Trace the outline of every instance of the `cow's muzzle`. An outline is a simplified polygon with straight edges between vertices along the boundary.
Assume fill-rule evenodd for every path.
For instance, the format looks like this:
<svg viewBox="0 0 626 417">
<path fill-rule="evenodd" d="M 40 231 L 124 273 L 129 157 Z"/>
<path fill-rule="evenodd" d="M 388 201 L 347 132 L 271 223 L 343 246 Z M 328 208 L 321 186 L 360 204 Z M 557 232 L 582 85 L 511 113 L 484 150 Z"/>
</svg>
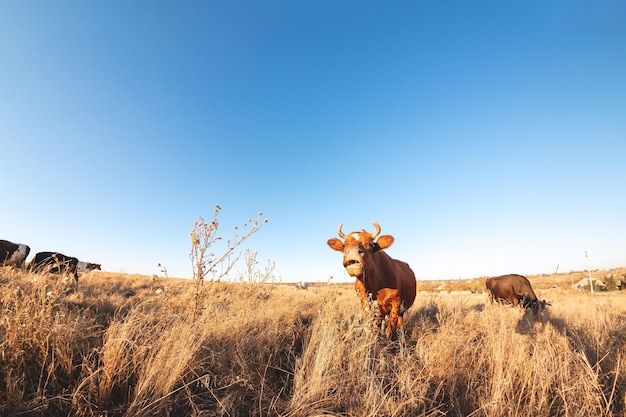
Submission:
<svg viewBox="0 0 626 417">
<path fill-rule="evenodd" d="M 362 275 L 363 271 L 363 264 L 358 261 L 354 260 L 351 260 L 344 263 L 344 266 L 349 275 L 355 277 L 359 277 Z"/>
</svg>

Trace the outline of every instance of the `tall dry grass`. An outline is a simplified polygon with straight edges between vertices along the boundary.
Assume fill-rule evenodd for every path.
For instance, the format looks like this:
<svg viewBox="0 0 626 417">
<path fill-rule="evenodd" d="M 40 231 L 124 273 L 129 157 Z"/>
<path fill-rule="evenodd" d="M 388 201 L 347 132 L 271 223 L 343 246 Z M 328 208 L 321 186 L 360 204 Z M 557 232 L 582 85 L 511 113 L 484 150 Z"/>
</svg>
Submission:
<svg viewBox="0 0 626 417">
<path fill-rule="evenodd" d="M 77 288 L 67 288 L 53 276 L 26 274 L 6 268 L 0 270 L 0 415 L 57 416 L 453 416 L 624 416 L 626 385 L 626 295 L 554 295 L 546 323 L 533 323 L 532 318 L 513 308 L 487 305 L 485 295 L 443 296 L 420 296 L 405 316 L 405 325 L 397 344 L 376 339 L 360 310 L 360 303 L 351 288 L 342 286 L 315 286 L 306 291 L 295 291 L 292 286 L 209 283 L 202 285 L 199 309 L 196 284 L 181 280 L 160 280 L 157 287 L 166 291 L 157 295 L 155 282 L 149 277 L 94 273 L 81 278 Z"/>
</svg>

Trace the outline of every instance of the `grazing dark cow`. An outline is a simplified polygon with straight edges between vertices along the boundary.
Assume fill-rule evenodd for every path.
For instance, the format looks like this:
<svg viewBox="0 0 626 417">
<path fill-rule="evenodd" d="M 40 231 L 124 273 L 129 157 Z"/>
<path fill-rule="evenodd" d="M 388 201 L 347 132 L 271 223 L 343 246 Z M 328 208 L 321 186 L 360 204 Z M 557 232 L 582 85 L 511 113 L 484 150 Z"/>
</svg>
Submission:
<svg viewBox="0 0 626 417">
<path fill-rule="evenodd" d="M 31 270 L 35 272 L 47 272 L 64 275 L 69 275 L 73 276 L 77 283 L 78 280 L 78 274 L 77 267 L 79 262 L 77 258 L 68 256 L 55 252 L 38 252 L 30 264 Z"/>
<path fill-rule="evenodd" d="M 97 270 L 101 270 L 101 264 L 91 263 L 90 262 L 78 261 L 77 268 L 77 272 L 86 274 L 92 271 Z"/>
<path fill-rule="evenodd" d="M 26 245 L 22 244 L 15 243 L 8 241 L 4 240 L 0 240 L 0 266 L 13 266 L 18 268 L 22 267 L 25 260 L 30 252 L 30 247 Z"/>
<path fill-rule="evenodd" d="M 380 327 L 384 318 L 388 318 L 388 324 L 385 332 L 388 338 L 394 339 L 398 328 L 402 325 L 404 312 L 413 304 L 416 294 L 416 280 L 413 272 L 407 263 L 393 259 L 383 251 L 395 241 L 392 235 L 384 235 L 375 240 L 380 233 L 380 227 L 377 223 L 371 222 L 377 230 L 372 234 L 365 231 L 351 233 L 346 236 L 342 231 L 342 224 L 339 225 L 338 234 L 343 240 L 332 238 L 327 241 L 330 248 L 344 253 L 343 264 L 349 275 L 356 278 L 355 289 L 360 298 L 363 309 L 368 312 L 370 307 L 369 300 L 374 299 L 379 303 L 375 316 L 376 329 L 380 332 Z"/>
<path fill-rule="evenodd" d="M 514 274 L 507 275 L 489 278 L 486 281 L 486 287 L 491 303 L 506 304 L 510 304 L 528 309 L 531 308 L 535 314 L 542 313 L 547 305 L 552 305 L 544 300 L 539 300 L 534 292 L 528 279 L 522 275 Z"/>
</svg>

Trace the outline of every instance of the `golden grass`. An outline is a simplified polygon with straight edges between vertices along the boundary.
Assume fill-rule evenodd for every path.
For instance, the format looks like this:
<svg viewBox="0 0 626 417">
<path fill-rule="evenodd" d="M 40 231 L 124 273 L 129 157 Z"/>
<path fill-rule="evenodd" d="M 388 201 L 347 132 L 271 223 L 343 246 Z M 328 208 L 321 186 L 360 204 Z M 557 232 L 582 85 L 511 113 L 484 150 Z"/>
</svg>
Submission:
<svg viewBox="0 0 626 417">
<path fill-rule="evenodd" d="M 77 288 L 67 287 L 54 276 L 32 275 L 2 267 L 0 271 L 0 415 L 61 416 L 475 416 L 624 416 L 626 387 L 626 293 L 614 292 L 594 296 L 578 293 L 550 293 L 550 315 L 544 323 L 535 323 L 529 315 L 515 308 L 488 305 L 485 295 L 420 295 L 405 316 L 405 325 L 396 344 L 377 339 L 360 311 L 360 304 L 350 285 L 310 286 L 308 291 L 295 291 L 293 286 L 216 283 L 204 282 L 198 307 L 195 282 L 96 272 L 81 278 Z"/>
</svg>

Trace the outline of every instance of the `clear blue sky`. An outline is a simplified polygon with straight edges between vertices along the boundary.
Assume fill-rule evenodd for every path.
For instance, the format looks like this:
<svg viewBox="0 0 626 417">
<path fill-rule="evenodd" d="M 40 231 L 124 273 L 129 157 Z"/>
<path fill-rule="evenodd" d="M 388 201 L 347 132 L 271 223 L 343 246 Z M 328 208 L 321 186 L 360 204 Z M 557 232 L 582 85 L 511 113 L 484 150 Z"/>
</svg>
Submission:
<svg viewBox="0 0 626 417">
<path fill-rule="evenodd" d="M 247 242 L 263 266 L 268 259 L 276 262 L 275 274 L 285 281 L 350 280 L 341 265 L 341 255 L 326 246 L 341 221 L 345 231 L 370 229 L 373 220 L 397 240 L 387 253 L 409 262 L 419 279 L 466 278 L 515 272 L 525 274 L 602 268 L 626 266 L 626 3 L 617 1 L 323 1 L 7 1 L 0 2 L 0 238 L 31 245 L 33 252 L 53 250 L 103 264 L 107 271 L 152 274 L 159 262 L 167 266 L 170 276 L 191 277 L 189 232 L 198 215 L 210 219 L 215 205 L 220 204 L 221 235 L 231 237 L 232 229 L 260 211 L 271 221 Z"/>
</svg>

